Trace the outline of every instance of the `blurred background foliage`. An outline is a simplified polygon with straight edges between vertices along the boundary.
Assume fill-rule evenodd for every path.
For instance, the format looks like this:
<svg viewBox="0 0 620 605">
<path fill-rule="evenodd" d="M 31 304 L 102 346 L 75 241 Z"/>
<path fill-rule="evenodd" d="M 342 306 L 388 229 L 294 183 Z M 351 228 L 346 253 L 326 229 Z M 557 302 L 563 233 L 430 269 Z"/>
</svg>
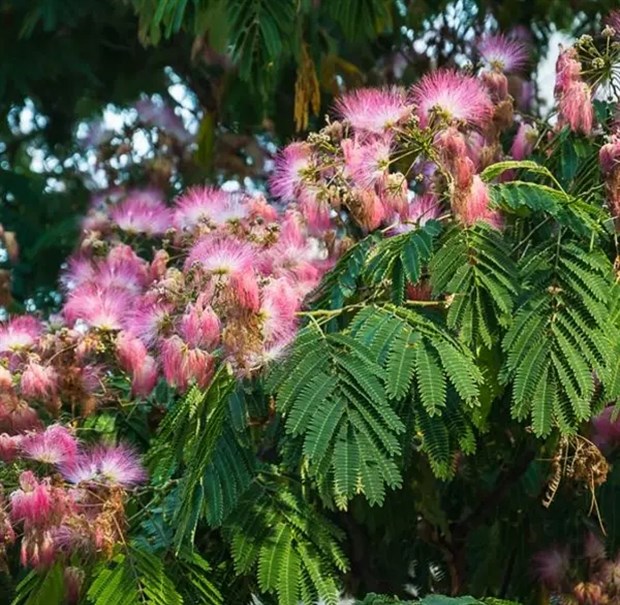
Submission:
<svg viewBox="0 0 620 605">
<path fill-rule="evenodd" d="M 160 182 L 165 180 L 171 194 L 188 183 L 234 179 L 261 185 L 276 147 L 322 119 L 334 96 L 344 90 L 370 84 L 409 83 L 429 67 L 468 61 L 467 47 L 478 34 L 489 29 L 510 30 L 522 25 L 535 40 L 532 71 L 546 51 L 552 33 L 566 27 L 583 34 L 596 27 L 603 15 L 617 4 L 614 0 L 409 0 L 0 0 L 0 226 L 0 306 L 11 311 L 26 308 L 53 308 L 58 298 L 54 288 L 62 262 L 74 245 L 79 221 L 94 188 L 123 186 L 144 179 L 143 165 L 157 163 Z M 149 98 L 172 107 L 192 137 L 184 148 L 164 144 L 143 131 L 135 102 Z M 99 126 L 115 119 L 117 126 L 112 144 L 118 161 L 102 174 L 91 144 Z M 170 154 L 179 156 L 170 167 Z"/>
</svg>

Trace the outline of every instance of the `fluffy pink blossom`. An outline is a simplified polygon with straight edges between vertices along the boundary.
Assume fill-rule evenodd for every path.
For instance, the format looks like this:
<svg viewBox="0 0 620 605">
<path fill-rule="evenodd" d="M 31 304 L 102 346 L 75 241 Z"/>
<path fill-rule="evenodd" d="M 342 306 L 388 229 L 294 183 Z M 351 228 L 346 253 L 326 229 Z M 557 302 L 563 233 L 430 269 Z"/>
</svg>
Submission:
<svg viewBox="0 0 620 605">
<path fill-rule="evenodd" d="M 41 322 L 31 315 L 15 316 L 6 322 L 0 324 L 0 353 L 7 352 L 11 352 L 32 347 L 36 342 L 42 332 L 42 326 Z"/>
<path fill-rule="evenodd" d="M 148 354 L 144 359 L 142 365 L 134 370 L 132 374 L 132 394 L 135 396 L 139 396 L 143 397 L 147 396 L 152 392 L 156 385 L 159 377 L 159 369 L 155 358 Z"/>
<path fill-rule="evenodd" d="M 614 133 L 609 138 L 608 142 L 600 148 L 599 155 L 599 159 L 601 167 L 604 173 L 608 174 L 613 171 L 616 166 L 620 163 L 620 133 Z"/>
<path fill-rule="evenodd" d="M 501 228 L 502 222 L 499 213 L 489 208 L 490 200 L 488 190 L 484 182 L 480 179 L 479 175 L 474 175 L 471 187 L 466 197 L 463 207 L 459 208 L 459 216 L 461 220 L 465 225 L 470 226 L 479 221 L 485 222 L 497 229 Z"/>
<path fill-rule="evenodd" d="M 587 135 L 591 133 L 594 119 L 594 111 L 592 103 L 590 87 L 584 82 L 576 82 L 569 87 L 561 96 L 559 100 L 559 124 L 567 123 L 573 132 L 581 132 Z"/>
<path fill-rule="evenodd" d="M 344 139 L 341 143 L 345 160 L 345 168 L 347 175 L 351 177 L 356 184 L 362 187 L 371 187 L 377 183 L 385 180 L 388 174 L 390 162 L 391 146 L 390 142 L 384 139 L 360 143 L 358 140 Z"/>
<path fill-rule="evenodd" d="M 195 303 L 188 305 L 186 311 L 180 320 L 179 331 L 184 341 L 192 348 L 199 347 L 211 350 L 217 345 L 220 339 L 221 325 L 218 317 L 208 303 L 207 297 L 200 295 Z"/>
<path fill-rule="evenodd" d="M 581 78 L 581 66 L 576 49 L 572 47 L 567 49 L 561 49 L 556 65 L 556 79 L 554 91 L 558 106 L 559 115 L 558 120 L 559 127 L 567 123 L 574 132 L 581 132 L 587 135 L 591 133 L 594 117 L 590 88 Z"/>
<path fill-rule="evenodd" d="M 52 491 L 48 481 L 44 481 L 40 482 L 31 471 L 25 471 L 21 473 L 19 480 L 20 488 L 11 493 L 10 498 L 10 503 L 11 507 L 10 511 L 11 517 L 14 522 L 23 522 L 33 525 L 44 525 L 47 521 L 53 510 Z"/>
<path fill-rule="evenodd" d="M 608 406 L 592 419 L 591 423 L 592 427 L 592 433 L 591 438 L 592 442 L 600 448 L 606 449 L 614 446 L 620 443 L 620 415 L 614 405 Z"/>
<path fill-rule="evenodd" d="M 431 193 L 420 195 L 415 195 L 409 202 L 406 209 L 399 222 L 390 232 L 397 234 L 412 230 L 425 225 L 427 221 L 437 219 L 441 213 L 441 206 L 437 196 Z"/>
<path fill-rule="evenodd" d="M 12 389 L 13 385 L 13 376 L 11 372 L 6 368 L 0 364 L 0 392 L 7 392 Z"/>
<path fill-rule="evenodd" d="M 175 335 L 164 340 L 161 346 L 161 357 L 164 376 L 167 382 L 182 391 L 186 390 L 191 381 L 195 381 L 200 388 L 205 388 L 209 383 L 213 374 L 215 358 L 207 352 L 200 349 L 190 348 L 184 343 L 180 337 Z"/>
<path fill-rule="evenodd" d="M 471 76 L 463 75 L 451 70 L 439 70 L 424 76 L 411 90 L 411 99 L 415 106 L 422 127 L 428 126 L 434 113 L 450 122 L 455 121 L 467 122 L 470 126 L 479 127 L 484 126 L 492 116 L 493 107 L 490 98 L 479 80 Z"/>
<path fill-rule="evenodd" d="M 249 243 L 232 237 L 224 238 L 215 238 L 207 236 L 200 239 L 191 249 L 185 264 L 186 270 L 196 263 L 200 265 L 204 271 L 217 278 L 223 278 L 227 279 L 240 304 L 245 307 L 256 310 L 259 305 L 258 285 L 254 271 L 254 266 L 257 262 L 257 252 Z"/>
<path fill-rule="evenodd" d="M 207 221 L 219 226 L 229 221 L 241 220 L 247 216 L 249 208 L 243 196 L 233 192 L 229 192 L 213 187 L 194 187 L 185 191 L 176 201 L 173 220 L 174 227 L 180 230 L 191 230 L 201 222 Z"/>
<path fill-rule="evenodd" d="M 91 284 L 103 288 L 117 288 L 126 289 L 131 292 L 140 292 L 145 285 L 148 277 L 148 264 L 136 254 L 132 248 L 125 244 L 118 244 L 112 248 L 104 259 L 97 259 L 82 255 L 73 257 L 69 261 L 67 270 L 63 273 L 62 280 L 67 289 L 74 289 L 85 284 Z"/>
<path fill-rule="evenodd" d="M 310 230 L 314 234 L 320 234 L 330 229 L 331 225 L 331 208 L 328 202 L 319 198 L 313 190 L 305 190 L 300 193 L 300 202 L 299 207 L 307 223 Z"/>
<path fill-rule="evenodd" d="M 412 108 L 407 100 L 405 90 L 399 87 L 392 87 L 383 89 L 369 88 L 356 90 L 341 97 L 336 104 L 336 111 L 339 116 L 350 123 L 353 128 L 361 133 L 369 133 L 377 135 L 382 135 L 395 126 L 407 120 L 412 115 Z"/>
<path fill-rule="evenodd" d="M 563 549 L 552 547 L 539 552 L 532 558 L 532 569 L 534 577 L 545 584 L 548 588 L 555 589 L 559 588 L 569 569 L 570 563 L 568 550 L 564 547 Z"/>
<path fill-rule="evenodd" d="M 493 69 L 506 73 L 510 73 L 521 70 L 527 64 L 528 58 L 528 51 L 526 46 L 523 41 L 500 34 L 484 36 L 477 46 L 477 49 L 485 63 L 487 65 Z"/>
<path fill-rule="evenodd" d="M 88 284 L 71 293 L 64 307 L 63 312 L 65 318 L 70 325 L 80 320 L 90 326 L 101 329 L 113 330 L 122 329 L 132 307 L 133 298 L 125 289 L 113 288 L 104 289 Z"/>
<path fill-rule="evenodd" d="M 264 339 L 268 342 L 276 341 L 284 335 L 294 332 L 297 322 L 296 313 L 299 309 L 301 301 L 297 289 L 285 278 L 280 278 L 269 283 L 263 290 L 263 298 L 260 311 L 263 321 L 262 327 Z"/>
<path fill-rule="evenodd" d="M 270 187 L 272 194 L 286 202 L 292 202 L 298 197 L 300 188 L 304 183 L 304 177 L 310 170 L 312 166 L 311 148 L 306 142 L 294 142 L 285 147 L 277 156 L 273 175 L 270 180 Z"/>
<path fill-rule="evenodd" d="M 129 487 L 146 481 L 146 473 L 135 451 L 129 447 L 124 445 L 116 446 L 98 446 L 90 451 L 82 453 L 72 464 L 66 465 L 62 468 L 63 475 L 69 482 L 76 484 L 92 482 L 125 487 Z"/>
<path fill-rule="evenodd" d="M 519 126 L 511 147 L 511 154 L 514 160 L 522 160 L 529 156 L 539 135 L 538 131 L 535 126 L 527 123 L 521 123 Z"/>
<path fill-rule="evenodd" d="M 475 164 L 469 156 L 469 149 L 464 135 L 454 127 L 450 127 L 440 132 L 435 138 L 435 141 L 443 167 L 451 174 L 458 189 L 466 189 L 471 187 L 473 177 L 475 170 Z"/>
<path fill-rule="evenodd" d="M 140 339 L 148 346 L 154 345 L 162 333 L 165 327 L 170 321 L 170 317 L 173 307 L 168 303 L 159 301 L 150 297 L 146 296 L 136 302 L 127 322 L 127 330 L 130 335 Z"/>
<path fill-rule="evenodd" d="M 270 223 L 276 222 L 278 218 L 278 213 L 274 206 L 268 203 L 263 195 L 257 195 L 259 196 L 249 198 L 248 204 L 249 214 L 254 218 L 259 218 L 265 222 Z"/>
<path fill-rule="evenodd" d="M 9 435 L 3 432 L 0 436 L 0 460 L 6 463 L 14 461 L 19 454 L 20 450 L 20 446 L 22 439 L 22 435 Z"/>
<path fill-rule="evenodd" d="M 42 399 L 43 398 L 50 398 L 55 396 L 57 392 L 58 378 L 56 370 L 51 366 L 45 366 L 33 361 L 28 362 L 23 371 L 20 382 L 20 388 L 22 393 L 25 397 Z"/>
<path fill-rule="evenodd" d="M 47 427 L 45 431 L 26 434 L 23 438 L 20 445 L 23 454 L 28 458 L 49 464 L 60 465 L 69 464 L 76 458 L 78 447 L 77 442 L 74 435 L 65 427 L 61 425 L 56 424 Z"/>
<path fill-rule="evenodd" d="M 147 355 L 147 349 L 143 342 L 139 339 L 130 335 L 126 332 L 120 332 L 117 337 L 116 342 L 116 352 L 120 365 L 124 370 L 133 374 L 141 367 L 144 362 Z"/>
<path fill-rule="evenodd" d="M 112 208 L 110 215 L 112 220 L 121 230 L 131 233 L 144 234 L 150 236 L 160 235 L 166 232 L 172 225 L 172 214 L 169 208 L 161 201 L 156 198 L 141 192 L 132 192 L 121 202 Z"/>
<path fill-rule="evenodd" d="M 389 213 L 381 199 L 374 190 L 359 188 L 353 189 L 353 194 L 359 203 L 359 209 L 356 217 L 361 226 L 369 231 L 377 229 L 387 217 Z"/>
</svg>

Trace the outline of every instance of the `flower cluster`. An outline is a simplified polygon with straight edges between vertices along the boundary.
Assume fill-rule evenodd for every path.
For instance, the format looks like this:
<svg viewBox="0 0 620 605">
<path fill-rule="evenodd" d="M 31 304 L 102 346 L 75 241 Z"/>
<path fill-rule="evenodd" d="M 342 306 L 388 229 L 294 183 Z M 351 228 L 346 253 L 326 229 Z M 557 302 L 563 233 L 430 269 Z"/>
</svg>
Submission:
<svg viewBox="0 0 620 605">
<path fill-rule="evenodd" d="M 533 574 L 560 602 L 578 605 L 602 605 L 616 602 L 620 597 L 620 554 L 608 558 L 603 540 L 593 532 L 588 532 L 583 542 L 580 559 L 584 562 L 584 573 L 577 575 L 576 570 L 571 564 L 571 550 L 567 547 L 551 547 L 536 554 L 532 561 Z"/>
<path fill-rule="evenodd" d="M 292 143 L 280 154 L 271 183 L 273 194 L 285 202 L 296 201 L 311 230 L 322 231 L 331 221 L 352 221 L 365 232 L 384 227 L 388 232 L 397 233 L 448 213 L 467 226 L 481 220 L 501 229 L 502 219 L 491 206 L 487 189 L 479 174 L 486 166 L 507 156 L 502 149 L 500 137 L 514 126 L 513 98 L 509 94 L 508 73 L 519 70 L 527 61 L 527 48 L 523 42 L 502 36 L 489 36 L 480 41 L 478 50 L 484 61 L 478 76 L 449 70 L 440 70 L 426 75 L 408 91 L 398 88 L 356 90 L 342 97 L 336 104 L 337 121 L 328 124 L 320 133 L 310 135 L 306 141 Z M 524 123 L 519 128 L 513 147 L 515 156 L 523 157 L 532 149 L 532 127 Z"/>
<path fill-rule="evenodd" d="M 81 559 L 112 555 L 113 546 L 121 539 L 124 525 L 125 490 L 145 481 L 146 475 L 133 450 L 125 446 L 84 446 L 65 426 L 54 424 L 43 430 L 0 434 L 0 458 L 5 462 L 19 462 L 21 470 L 17 479 L 18 485 L 7 494 L 0 494 L 0 554 L 20 536 L 21 564 L 38 568 L 47 567 L 60 558 L 66 559 L 77 553 Z"/>
</svg>

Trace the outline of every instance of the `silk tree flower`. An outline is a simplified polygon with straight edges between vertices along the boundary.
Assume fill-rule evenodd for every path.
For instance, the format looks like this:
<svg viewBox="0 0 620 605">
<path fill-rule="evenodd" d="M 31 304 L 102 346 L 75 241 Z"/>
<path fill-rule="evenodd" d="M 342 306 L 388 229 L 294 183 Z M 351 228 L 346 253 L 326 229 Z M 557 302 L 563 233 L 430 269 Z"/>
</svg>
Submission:
<svg viewBox="0 0 620 605">
<path fill-rule="evenodd" d="M 210 222 L 220 226 L 230 221 L 238 221 L 247 217 L 249 210 L 245 197 L 235 192 L 229 192 L 213 187 L 194 187 L 187 190 L 176 199 L 173 220 L 174 227 L 180 231 L 192 229 L 202 222 Z"/>
<path fill-rule="evenodd" d="M 0 460 L 6 463 L 12 462 L 20 455 L 20 445 L 23 438 L 22 434 L 14 435 L 10 435 L 6 433 L 2 433 L 0 436 Z"/>
<path fill-rule="evenodd" d="M 429 220 L 433 220 L 439 218 L 441 211 L 441 205 L 436 195 L 432 193 L 428 193 L 421 195 L 414 195 L 409 202 L 405 211 L 401 217 L 399 222 L 390 231 L 391 234 L 398 234 L 413 230 L 424 226 Z"/>
<path fill-rule="evenodd" d="M 149 347 L 155 344 L 171 321 L 171 317 L 174 307 L 172 304 L 161 300 L 156 296 L 146 294 L 136 301 L 127 321 L 127 330 L 128 334 L 143 341 Z"/>
<path fill-rule="evenodd" d="M 28 362 L 23 371 L 20 382 L 20 389 L 23 396 L 33 399 L 52 398 L 57 395 L 58 387 L 58 376 L 56 370 L 50 365 L 45 366 L 33 361 Z"/>
<path fill-rule="evenodd" d="M 275 342 L 287 334 L 294 333 L 297 325 L 297 319 L 296 314 L 300 307 L 301 301 L 296 287 L 286 278 L 279 278 L 271 282 L 263 288 L 260 314 L 263 321 L 262 326 L 263 336 L 266 342 Z"/>
<path fill-rule="evenodd" d="M 85 322 L 88 326 L 105 330 L 118 330 L 124 327 L 135 299 L 125 289 L 115 288 L 101 288 L 88 284 L 71 293 L 63 309 L 63 314 L 68 323 L 72 325 L 79 320 Z"/>
<path fill-rule="evenodd" d="M 185 264 L 186 271 L 195 264 L 199 265 L 206 273 L 216 278 L 224 278 L 231 287 L 240 304 L 249 309 L 257 310 L 259 306 L 259 294 L 254 268 L 258 260 L 257 251 L 247 242 L 231 237 L 219 237 L 203 236 L 191 249 Z"/>
<path fill-rule="evenodd" d="M 143 194 L 130 194 L 121 202 L 110 210 L 110 218 L 119 228 L 125 232 L 150 236 L 163 235 L 172 225 L 172 214 L 169 208 L 160 200 Z"/>
<path fill-rule="evenodd" d="M 474 77 L 460 74 L 455 71 L 445 69 L 424 75 L 420 81 L 411 88 L 410 98 L 414 105 L 422 127 L 428 127 L 434 114 L 450 123 L 454 121 L 467 123 L 470 127 L 484 127 L 491 118 L 493 111 L 493 106 L 489 97 L 481 82 Z"/>
<path fill-rule="evenodd" d="M 389 140 L 382 139 L 364 143 L 350 139 L 346 139 L 341 142 L 345 160 L 345 172 L 358 186 L 368 188 L 385 180 L 389 173 L 391 149 L 391 144 Z"/>
<path fill-rule="evenodd" d="M 150 355 L 147 355 L 140 367 L 135 369 L 132 373 L 132 393 L 134 396 L 145 397 L 151 393 L 155 387 L 159 378 L 159 369 L 156 359 Z"/>
<path fill-rule="evenodd" d="M 142 291 L 148 280 L 148 264 L 136 254 L 132 248 L 125 244 L 118 244 L 111 249 L 106 257 L 102 259 L 89 257 L 84 255 L 75 256 L 69 260 L 67 268 L 61 278 L 65 286 L 69 291 L 85 284 L 90 284 L 103 288 L 123 288 L 134 293 L 138 293 Z"/>
<path fill-rule="evenodd" d="M 599 159 L 602 170 L 606 175 L 610 173 L 620 164 L 620 134 L 617 132 L 610 136 L 608 142 L 601 147 L 599 153 Z"/>
<path fill-rule="evenodd" d="M 396 126 L 406 121 L 412 114 L 412 108 L 407 99 L 405 90 L 399 87 L 392 87 L 383 89 L 369 88 L 355 90 L 341 97 L 336 104 L 336 112 L 339 117 L 347 121 L 355 130 L 361 134 L 383 135 Z"/>
<path fill-rule="evenodd" d="M 589 135 L 592 129 L 594 118 L 590 87 L 581 78 L 581 66 L 576 49 L 572 47 L 567 49 L 562 49 L 556 63 L 556 79 L 554 92 L 558 105 L 558 123 L 560 127 L 567 124 L 572 131 Z"/>
<path fill-rule="evenodd" d="M 161 345 L 161 361 L 165 380 L 172 386 L 176 387 L 182 392 L 186 390 L 191 382 L 195 381 L 200 388 L 205 388 L 209 383 L 213 375 L 215 364 L 215 359 L 209 352 L 196 348 L 189 348 L 178 335 L 174 335 L 164 340 Z"/>
<path fill-rule="evenodd" d="M 36 343 L 42 332 L 43 328 L 41 322 L 31 315 L 15 316 L 4 323 L 0 323 L 0 353 L 13 352 L 30 348 Z"/>
<path fill-rule="evenodd" d="M 511 73 L 519 71 L 525 67 L 528 61 L 528 52 L 526 44 L 522 41 L 518 39 L 508 37 L 502 34 L 496 35 L 488 35 L 482 38 L 478 44 L 477 49 L 480 55 L 487 66 L 494 70 L 506 73 Z"/>
<path fill-rule="evenodd" d="M 10 498 L 10 511 L 11 519 L 15 522 L 24 522 L 31 525 L 44 525 L 49 519 L 53 511 L 54 506 L 52 489 L 48 480 L 39 481 L 31 471 L 23 471 L 19 478 L 19 482 L 20 488 L 11 493 Z"/>
<path fill-rule="evenodd" d="M 457 208 L 457 212 L 461 221 L 467 226 L 473 226 L 477 221 L 482 221 L 497 229 L 501 229 L 502 223 L 501 216 L 497 211 L 493 210 L 489 207 L 490 201 L 488 190 L 485 184 L 481 179 L 479 175 L 474 175 L 471 186 L 464 199 L 464 203 Z"/>
<path fill-rule="evenodd" d="M 352 205 L 351 210 L 359 224 L 367 231 L 372 231 L 378 228 L 389 215 L 389 212 L 378 195 L 374 190 L 362 188 L 355 188 L 352 192 L 352 196 L 355 201 Z"/>
<path fill-rule="evenodd" d="M 543 583 L 550 589 L 558 589 L 561 585 L 570 567 L 569 553 L 567 548 L 562 548 L 552 547 L 539 552 L 532 558 L 532 571 L 535 578 Z"/>
<path fill-rule="evenodd" d="M 146 347 L 142 341 L 126 332 L 123 331 L 118 334 L 116 341 L 116 354 L 122 369 L 132 374 L 139 370 L 144 363 L 148 353 Z"/>
<path fill-rule="evenodd" d="M 521 123 L 519 126 L 511 147 L 511 154 L 514 160 L 522 160 L 531 154 L 535 143 L 538 138 L 539 133 L 536 127 L 527 123 Z"/>
<path fill-rule="evenodd" d="M 220 320 L 209 304 L 208 297 L 203 294 L 199 296 L 195 303 L 189 304 L 179 323 L 179 332 L 184 341 L 192 348 L 200 347 L 211 350 L 217 346 L 220 340 L 221 329 Z"/>
<path fill-rule="evenodd" d="M 295 201 L 299 194 L 300 189 L 304 183 L 304 179 L 308 173 L 312 168 L 312 151 L 310 145 L 304 142 L 294 142 L 285 147 L 277 156 L 273 175 L 270 179 L 270 187 L 272 194 L 286 202 L 291 202 Z"/>
<path fill-rule="evenodd" d="M 20 448 L 26 458 L 58 466 L 72 463 L 76 458 L 78 447 L 75 437 L 67 428 L 61 425 L 56 424 L 48 427 L 42 432 L 29 433 L 24 436 L 20 444 Z"/>
<path fill-rule="evenodd" d="M 91 451 L 82 452 L 72 464 L 68 464 L 62 467 L 61 471 L 66 480 L 76 485 L 87 483 L 99 483 L 111 486 L 131 487 L 144 482 L 147 477 L 146 472 L 140 462 L 137 454 L 133 449 L 125 445 L 115 446 L 96 446 Z"/>
</svg>

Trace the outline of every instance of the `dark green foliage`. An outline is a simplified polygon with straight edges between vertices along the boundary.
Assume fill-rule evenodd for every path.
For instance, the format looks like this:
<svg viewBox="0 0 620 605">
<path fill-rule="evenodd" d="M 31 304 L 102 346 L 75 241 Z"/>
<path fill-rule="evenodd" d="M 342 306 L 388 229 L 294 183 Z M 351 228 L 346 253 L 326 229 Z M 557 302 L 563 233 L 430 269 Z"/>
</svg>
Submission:
<svg viewBox="0 0 620 605">
<path fill-rule="evenodd" d="M 296 605 L 300 602 L 311 603 L 322 597 L 326 604 L 337 605 L 339 589 L 334 579 L 336 573 L 347 571 L 348 563 L 338 543 L 343 537 L 339 530 L 311 507 L 298 492 L 281 481 L 254 486 L 240 504 L 237 514 L 225 528 L 231 539 L 233 560 L 238 574 L 246 574 L 256 568 L 259 589 L 262 593 L 276 593 L 279 605 Z"/>
<path fill-rule="evenodd" d="M 608 377 L 608 369 L 613 366 L 613 349 L 610 337 L 615 331 L 609 319 L 608 305 L 609 291 L 612 286 L 612 266 L 601 253 L 585 251 L 572 242 L 563 243 L 559 233 L 556 241 L 527 256 L 522 263 L 522 278 L 525 285 L 525 294 L 502 344 L 506 353 L 505 378 L 512 381 L 513 415 L 520 420 L 531 416 L 535 434 L 543 436 L 549 433 L 554 423 L 565 433 L 574 432 L 582 421 L 590 417 L 595 384 L 593 369 L 604 382 Z"/>
<path fill-rule="evenodd" d="M 446 234 L 441 246 L 430 264 L 431 282 L 435 296 L 446 294 L 453 296 L 449 304 L 447 318 L 448 326 L 457 330 L 464 341 L 468 343 L 482 344 L 490 349 L 499 326 L 505 326 L 509 321 L 518 290 L 516 265 L 510 257 L 510 251 L 506 243 L 497 231 L 484 224 L 468 229 L 455 228 Z"/>
</svg>

